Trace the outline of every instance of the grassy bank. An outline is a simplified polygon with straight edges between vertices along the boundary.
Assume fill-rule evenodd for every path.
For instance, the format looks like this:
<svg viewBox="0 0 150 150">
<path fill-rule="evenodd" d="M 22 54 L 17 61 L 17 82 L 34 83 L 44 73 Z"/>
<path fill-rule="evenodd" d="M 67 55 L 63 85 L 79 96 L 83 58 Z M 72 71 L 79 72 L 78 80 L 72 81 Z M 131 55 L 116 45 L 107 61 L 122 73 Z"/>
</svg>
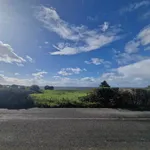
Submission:
<svg viewBox="0 0 150 150">
<path fill-rule="evenodd" d="M 31 89 L 22 89 L 16 88 L 12 87 L 14 88 L 0 88 L 0 108 L 17 109 L 30 108 L 34 107 L 49 108 L 53 108 L 57 107 L 64 108 L 73 108 L 71 107 L 79 108 L 83 108 L 81 107 L 88 108 L 86 107 L 91 108 L 95 107 L 100 108 L 117 108 L 138 109 L 149 109 L 150 111 L 150 90 L 144 89 L 135 89 L 124 89 L 114 88 L 102 87 L 91 90 L 43 90 L 39 89 L 35 90 L 35 88 Z"/>
<path fill-rule="evenodd" d="M 76 90 L 44 90 L 43 93 L 39 93 L 31 94 L 31 97 L 34 101 L 36 106 L 39 107 L 92 107 L 96 106 L 96 103 L 94 102 L 83 102 L 81 99 L 86 96 L 89 91 L 87 90 L 78 91 Z"/>
<path fill-rule="evenodd" d="M 36 107 L 50 108 L 53 107 L 67 107 L 65 108 L 72 107 L 87 107 L 91 108 L 93 107 L 97 107 L 104 108 L 102 107 L 109 108 L 149 108 L 150 104 L 150 92 L 147 91 L 149 90 L 141 89 L 128 89 L 110 88 L 96 88 L 98 89 L 87 91 L 83 90 L 81 91 L 73 90 L 75 91 L 57 90 L 45 90 L 41 93 L 35 93 L 30 95 Z"/>
</svg>

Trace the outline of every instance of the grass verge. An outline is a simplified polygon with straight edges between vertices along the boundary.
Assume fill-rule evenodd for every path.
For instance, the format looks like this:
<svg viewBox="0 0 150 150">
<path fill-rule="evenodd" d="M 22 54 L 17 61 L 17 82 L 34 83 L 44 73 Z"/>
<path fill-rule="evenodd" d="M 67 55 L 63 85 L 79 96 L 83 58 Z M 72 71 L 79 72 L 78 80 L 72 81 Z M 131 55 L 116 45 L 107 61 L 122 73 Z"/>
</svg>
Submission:
<svg viewBox="0 0 150 150">
<path fill-rule="evenodd" d="M 31 94 L 31 96 L 34 101 L 36 106 L 38 107 L 51 108 L 55 108 L 59 107 L 63 108 L 64 107 L 68 108 L 75 107 L 96 107 L 97 105 L 97 103 L 95 102 L 85 102 L 81 100 L 82 98 L 86 96 L 89 91 L 76 91 L 56 90 L 44 90 L 43 93 L 41 93 Z"/>
</svg>

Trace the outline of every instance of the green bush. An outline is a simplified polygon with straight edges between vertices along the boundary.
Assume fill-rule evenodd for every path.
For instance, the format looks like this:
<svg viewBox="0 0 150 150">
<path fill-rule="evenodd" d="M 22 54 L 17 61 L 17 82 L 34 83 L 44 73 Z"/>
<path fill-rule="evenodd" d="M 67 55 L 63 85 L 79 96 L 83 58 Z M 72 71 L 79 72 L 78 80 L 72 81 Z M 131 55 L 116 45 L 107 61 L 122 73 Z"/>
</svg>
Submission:
<svg viewBox="0 0 150 150">
<path fill-rule="evenodd" d="M 41 91 L 40 92 L 40 87 L 37 85 L 33 85 L 29 88 L 30 90 L 31 91 L 36 93 L 40 93 Z"/>
<path fill-rule="evenodd" d="M 34 103 L 30 96 L 29 97 L 30 91 L 27 91 L 19 89 L 13 89 L 3 88 L 1 89 L 0 90 L 0 108 L 16 109 L 27 108 L 33 107 L 34 105 Z"/>
<path fill-rule="evenodd" d="M 82 98 L 83 101 L 94 102 L 96 102 L 99 107 L 116 107 L 117 105 L 119 106 L 121 102 L 120 99 L 119 88 L 106 88 L 102 87 L 102 88 L 95 89 L 92 91 L 86 96 Z"/>
<path fill-rule="evenodd" d="M 124 108 L 146 108 L 150 107 L 150 90 L 142 89 L 128 89 L 110 88 L 97 88 L 99 89 L 95 89 L 88 94 L 87 96 L 83 97 L 82 96 L 82 101 L 87 102 L 95 102 L 97 103 L 97 107 L 107 107 Z"/>
<path fill-rule="evenodd" d="M 46 90 L 54 90 L 54 87 L 52 86 L 47 85 L 43 88 Z"/>
<path fill-rule="evenodd" d="M 148 105 L 150 97 L 150 92 L 148 90 L 144 89 L 122 89 L 124 90 L 120 90 L 120 93 L 123 104 L 123 107 L 136 107 L 134 108 L 139 107 L 148 107 L 149 103 Z"/>
</svg>

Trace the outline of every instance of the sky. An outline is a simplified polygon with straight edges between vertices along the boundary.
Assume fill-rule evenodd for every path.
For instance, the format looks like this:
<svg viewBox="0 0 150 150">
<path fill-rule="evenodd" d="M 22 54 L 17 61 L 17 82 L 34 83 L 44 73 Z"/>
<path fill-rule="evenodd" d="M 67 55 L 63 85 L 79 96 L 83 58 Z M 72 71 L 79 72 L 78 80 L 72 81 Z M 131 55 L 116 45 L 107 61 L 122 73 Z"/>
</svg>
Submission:
<svg viewBox="0 0 150 150">
<path fill-rule="evenodd" d="M 0 84 L 11 85 L 9 84 L 28 85 L 37 84 L 41 86 L 48 85 L 58 86 L 97 87 L 105 79 L 111 86 L 118 87 L 145 87 L 150 85 L 150 4 L 150 0 L 125 0 L 127 1 L 113 0 L 113 5 L 110 0 L 31 0 L 0 0 Z"/>
</svg>

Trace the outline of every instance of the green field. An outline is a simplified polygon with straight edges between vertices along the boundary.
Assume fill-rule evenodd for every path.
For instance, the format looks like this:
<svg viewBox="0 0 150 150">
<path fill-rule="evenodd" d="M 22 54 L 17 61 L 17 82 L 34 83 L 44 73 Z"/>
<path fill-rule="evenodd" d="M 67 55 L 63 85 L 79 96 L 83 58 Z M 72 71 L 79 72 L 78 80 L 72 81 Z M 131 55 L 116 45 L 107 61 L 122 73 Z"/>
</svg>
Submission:
<svg viewBox="0 0 150 150">
<path fill-rule="evenodd" d="M 45 90 L 41 93 L 31 94 L 31 96 L 35 103 L 38 107 L 88 107 L 88 105 L 92 106 L 92 104 L 94 105 L 94 103 L 87 103 L 86 101 L 86 103 L 82 101 L 81 100 L 82 97 L 86 96 L 89 91 L 76 91 L 78 90 L 74 91 L 70 90 L 71 91 L 59 90 Z"/>
</svg>

